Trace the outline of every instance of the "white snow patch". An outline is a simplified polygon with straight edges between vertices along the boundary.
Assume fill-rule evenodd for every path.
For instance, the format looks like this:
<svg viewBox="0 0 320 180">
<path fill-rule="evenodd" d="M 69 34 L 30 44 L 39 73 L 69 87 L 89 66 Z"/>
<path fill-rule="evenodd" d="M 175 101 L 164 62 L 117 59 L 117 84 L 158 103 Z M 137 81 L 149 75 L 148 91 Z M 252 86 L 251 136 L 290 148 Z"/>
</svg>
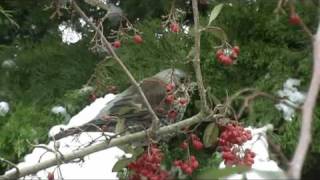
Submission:
<svg viewBox="0 0 320 180">
<path fill-rule="evenodd" d="M 16 67 L 16 64 L 14 60 L 8 59 L 9 60 L 4 60 L 1 65 L 3 67 L 1 68 L 7 69 L 11 69 Z"/>
<path fill-rule="evenodd" d="M 51 110 L 51 112 L 57 115 L 61 115 L 65 118 L 65 122 L 68 122 L 70 120 L 70 116 L 67 111 L 65 107 L 61 106 L 54 106 Z"/>
<path fill-rule="evenodd" d="M 68 24 L 64 22 L 60 24 L 58 28 L 59 30 L 60 32 L 61 30 L 62 36 L 62 42 L 69 44 L 67 45 L 75 43 L 82 39 L 82 35 L 81 33 L 74 30 L 75 29 L 70 26 L 71 25 L 66 25 Z"/>
<path fill-rule="evenodd" d="M 182 27 L 183 31 L 185 34 L 189 34 L 190 30 L 190 26 L 184 25 Z"/>
<path fill-rule="evenodd" d="M 298 91 L 297 87 L 300 86 L 300 80 L 291 78 L 290 78 L 284 83 L 283 88 L 283 89 L 278 91 L 277 93 L 279 97 L 283 98 L 287 98 L 288 99 L 281 100 L 281 102 L 275 105 L 278 110 L 283 112 L 283 116 L 285 120 L 290 121 L 295 117 L 295 111 L 294 107 L 298 107 L 303 104 L 304 101 L 306 96 L 305 93 L 301 92 Z"/>
<path fill-rule="evenodd" d="M 52 113 L 56 114 L 60 114 L 64 115 L 68 113 L 67 112 L 66 109 L 62 106 L 54 106 L 51 110 Z"/>
<path fill-rule="evenodd" d="M 1 101 L 0 104 L 0 116 L 3 116 L 4 117 L 9 111 L 10 110 L 9 103 L 5 102 L 6 101 Z"/>
<path fill-rule="evenodd" d="M 80 18 L 79 17 L 79 21 L 81 25 L 81 27 L 84 27 L 86 25 L 86 21 L 84 19 Z"/>
<path fill-rule="evenodd" d="M 223 178 L 224 179 L 244 179 L 244 177 L 249 180 L 252 179 L 252 180 L 259 179 L 268 179 L 272 178 L 265 175 L 268 173 L 259 173 L 262 172 L 271 172 L 283 175 L 282 177 L 285 178 L 284 173 L 282 169 L 280 168 L 276 162 L 270 159 L 268 149 L 268 144 L 267 139 L 266 132 L 273 129 L 273 124 L 269 124 L 261 128 L 254 128 L 250 126 L 244 129 L 249 130 L 252 132 L 252 140 L 248 141 L 243 145 L 243 149 L 247 148 L 254 152 L 256 155 L 254 159 L 254 163 L 252 166 L 251 170 L 243 174 L 237 174 L 233 175 Z M 225 162 L 221 162 L 219 166 L 219 168 L 224 168 L 226 167 L 224 163 Z"/>
<path fill-rule="evenodd" d="M 25 179 L 47 179 L 48 174 L 49 172 L 54 173 L 55 180 L 61 177 L 64 179 L 118 179 L 116 173 L 112 172 L 112 168 L 119 158 L 127 154 L 116 146 L 108 149 L 94 153 L 84 157 L 84 161 L 82 162 L 69 163 L 60 165 L 57 169 L 57 165 L 38 172 L 34 175 L 26 176 Z M 58 149 L 63 154 L 72 152 L 82 148 L 85 146 L 90 144 L 95 139 L 94 144 L 105 140 L 105 138 L 101 132 L 91 132 L 89 133 L 82 133 L 78 135 L 66 137 L 59 140 L 54 143 L 52 140 L 48 145 L 41 145 L 51 149 Z M 96 99 L 93 103 L 89 105 L 71 119 L 68 125 L 56 125 L 50 129 L 49 136 L 52 136 L 58 133 L 62 129 L 67 129 L 71 127 L 78 126 L 91 121 L 105 105 L 107 103 L 112 100 L 115 96 L 114 94 L 109 94 L 104 97 Z M 25 156 L 24 161 L 18 165 L 19 168 L 33 165 L 55 157 L 55 154 L 47 151 L 46 149 L 37 147 L 29 154 Z M 112 135 L 112 133 L 104 133 L 107 135 Z M 60 107 L 55 109 L 62 110 Z M 9 171 L 15 170 L 13 169 Z"/>
</svg>

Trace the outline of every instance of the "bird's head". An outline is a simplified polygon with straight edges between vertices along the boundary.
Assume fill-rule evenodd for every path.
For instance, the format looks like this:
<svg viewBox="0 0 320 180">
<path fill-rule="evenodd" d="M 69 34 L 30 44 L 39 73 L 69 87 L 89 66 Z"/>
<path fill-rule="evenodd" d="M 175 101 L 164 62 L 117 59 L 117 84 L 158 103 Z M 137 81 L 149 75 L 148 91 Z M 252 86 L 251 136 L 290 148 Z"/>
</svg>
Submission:
<svg viewBox="0 0 320 180">
<path fill-rule="evenodd" d="M 184 83 L 186 81 L 187 75 L 185 72 L 180 69 L 173 68 L 167 69 L 166 69 L 160 72 L 153 76 L 156 78 L 160 79 L 166 83 L 167 84 L 173 81 L 174 83 L 178 85 Z"/>
</svg>

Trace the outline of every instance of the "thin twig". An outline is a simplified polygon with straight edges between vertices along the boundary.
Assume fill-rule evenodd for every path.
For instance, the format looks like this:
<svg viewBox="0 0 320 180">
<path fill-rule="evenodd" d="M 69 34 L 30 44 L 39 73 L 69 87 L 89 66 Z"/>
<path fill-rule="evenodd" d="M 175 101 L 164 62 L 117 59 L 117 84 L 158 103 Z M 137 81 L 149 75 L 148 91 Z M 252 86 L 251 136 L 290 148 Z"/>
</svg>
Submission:
<svg viewBox="0 0 320 180">
<path fill-rule="evenodd" d="M 194 21 L 194 34 L 195 46 L 194 59 L 193 64 L 196 76 L 197 84 L 201 102 L 201 111 L 207 113 L 211 112 L 210 111 L 210 110 L 207 103 L 206 95 L 206 91 L 204 87 L 201 70 L 200 63 L 200 39 L 201 31 L 199 25 L 199 19 L 198 4 L 197 0 L 192 0 L 192 5 Z"/>
</svg>

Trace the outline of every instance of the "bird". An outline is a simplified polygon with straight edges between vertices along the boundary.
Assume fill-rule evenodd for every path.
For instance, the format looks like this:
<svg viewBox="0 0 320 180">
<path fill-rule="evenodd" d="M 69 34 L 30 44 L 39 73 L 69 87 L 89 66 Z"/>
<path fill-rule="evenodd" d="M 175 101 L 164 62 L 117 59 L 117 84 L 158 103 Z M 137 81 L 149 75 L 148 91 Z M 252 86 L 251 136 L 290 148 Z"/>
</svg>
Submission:
<svg viewBox="0 0 320 180">
<path fill-rule="evenodd" d="M 132 85 L 121 93 L 115 96 L 115 98 L 109 102 L 104 107 L 93 120 L 83 125 L 62 130 L 51 138 L 56 140 L 83 132 L 110 132 L 121 133 L 127 131 L 131 133 L 147 129 L 151 125 L 153 117 L 147 108 L 138 90 L 135 86 Z M 188 76 L 183 70 L 175 68 L 168 68 L 150 77 L 143 79 L 139 84 L 147 99 L 160 121 L 160 126 L 168 125 L 174 122 L 182 120 L 185 111 L 189 101 L 188 87 L 187 86 Z"/>
</svg>

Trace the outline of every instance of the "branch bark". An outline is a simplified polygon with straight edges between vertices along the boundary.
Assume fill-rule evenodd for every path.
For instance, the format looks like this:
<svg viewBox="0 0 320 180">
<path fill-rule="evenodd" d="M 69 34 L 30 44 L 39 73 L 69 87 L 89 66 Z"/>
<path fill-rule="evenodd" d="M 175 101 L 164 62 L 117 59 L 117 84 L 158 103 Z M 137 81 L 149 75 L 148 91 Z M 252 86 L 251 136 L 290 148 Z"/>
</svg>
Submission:
<svg viewBox="0 0 320 180">
<path fill-rule="evenodd" d="M 320 24 L 319 24 L 317 32 L 314 39 L 313 46 L 313 72 L 311 81 L 306 99 L 306 100 L 302 108 L 302 121 L 299 139 L 299 141 L 292 160 L 290 166 L 288 173 L 291 178 L 297 179 L 301 178 L 301 174 L 304 162 L 311 142 L 312 123 L 313 117 L 314 107 L 315 107 L 320 85 Z"/>
<path fill-rule="evenodd" d="M 72 3 L 72 5 L 76 12 L 93 28 L 99 35 L 102 39 L 102 43 L 103 42 L 105 46 L 104 46 L 107 50 L 121 67 L 128 77 L 131 82 L 137 89 L 143 100 L 150 114 L 152 115 L 153 119 L 151 127 L 151 132 L 155 133 L 158 128 L 159 130 L 160 122 L 157 116 L 153 110 L 151 106 L 141 88 L 139 84 L 135 79 L 128 69 L 122 61 L 118 56 L 113 49 L 111 44 L 108 41 L 101 30 L 92 22 L 77 4 L 75 0 L 73 0 Z"/>
<path fill-rule="evenodd" d="M 19 168 L 19 174 L 15 168 L 7 172 L 8 173 L 0 177 L 0 179 L 11 179 L 19 177 L 23 177 L 30 174 L 34 174 L 41 170 L 45 169 L 58 164 L 62 158 L 64 162 L 67 163 L 75 159 L 81 158 L 87 155 L 106 149 L 116 146 L 127 144 L 132 142 L 142 140 L 148 137 L 145 132 L 136 132 L 138 133 L 131 134 L 117 138 L 112 139 L 110 142 L 104 141 L 82 149 L 77 150 L 73 152 L 65 154 L 64 153 L 63 158 L 60 154 L 59 156 L 42 162 L 25 167 Z M 193 125 L 200 122 L 207 117 L 202 113 L 198 113 L 197 115 L 171 125 L 160 128 L 157 133 L 159 135 L 164 135 L 170 133 L 178 133 L 181 128 Z"/>
<path fill-rule="evenodd" d="M 203 81 L 200 64 L 200 45 L 201 31 L 199 25 L 199 19 L 198 4 L 197 0 L 192 0 L 192 5 L 194 21 L 194 31 L 195 47 L 195 51 L 193 64 L 196 76 L 197 84 L 201 102 L 201 111 L 207 113 L 210 111 L 207 103 L 206 95 L 206 91 L 204 87 Z"/>
</svg>

